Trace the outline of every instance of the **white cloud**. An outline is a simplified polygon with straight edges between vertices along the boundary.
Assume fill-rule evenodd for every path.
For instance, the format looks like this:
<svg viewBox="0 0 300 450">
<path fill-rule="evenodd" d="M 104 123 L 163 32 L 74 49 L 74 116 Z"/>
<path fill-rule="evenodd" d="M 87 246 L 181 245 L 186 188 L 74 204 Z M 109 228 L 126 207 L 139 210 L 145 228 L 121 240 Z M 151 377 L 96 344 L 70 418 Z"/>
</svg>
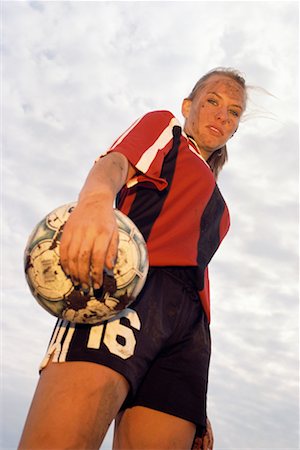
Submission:
<svg viewBox="0 0 300 450">
<path fill-rule="evenodd" d="M 188 94 L 198 78 L 212 68 L 220 65 L 238 67 L 246 76 L 247 82 L 257 87 L 249 90 L 249 110 L 238 132 L 229 144 L 229 163 L 219 179 L 221 190 L 230 207 L 232 222 L 231 230 L 211 265 L 213 354 L 211 370 L 209 404 L 216 437 L 216 449 L 298 449 L 298 391 L 298 170 L 299 164 L 297 124 L 298 104 L 298 4 L 294 2 L 24 2 L 3 3 L 3 195 L 4 217 L 3 221 L 5 276 L 2 313 L 4 397 L 5 416 L 1 445 L 4 450 L 16 447 L 37 378 L 37 368 L 47 344 L 54 319 L 42 310 L 31 297 L 23 275 L 23 251 L 29 234 L 36 223 L 47 213 L 61 204 L 75 200 L 93 161 L 139 116 L 152 109 L 171 109 L 181 121 L 180 108 L 181 98 Z M 111 433 L 103 448 L 109 448 Z M 260 88 L 265 89 L 273 95 L 265 94 Z"/>
</svg>

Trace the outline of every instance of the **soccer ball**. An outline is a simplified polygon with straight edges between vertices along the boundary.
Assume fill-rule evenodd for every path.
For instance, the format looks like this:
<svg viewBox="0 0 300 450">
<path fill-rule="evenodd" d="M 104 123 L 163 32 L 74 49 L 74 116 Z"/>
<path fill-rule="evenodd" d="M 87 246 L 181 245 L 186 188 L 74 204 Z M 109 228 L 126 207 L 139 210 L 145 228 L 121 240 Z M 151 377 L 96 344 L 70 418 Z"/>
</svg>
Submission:
<svg viewBox="0 0 300 450">
<path fill-rule="evenodd" d="M 100 290 L 94 292 L 92 288 L 87 294 L 75 288 L 72 282 L 65 274 L 60 263 L 60 240 L 64 226 L 73 209 L 76 207 L 76 203 L 70 203 L 57 208 L 46 216 L 33 230 L 28 240 L 24 255 L 25 276 L 31 292 L 40 305 L 52 315 L 72 322 L 93 324 L 100 323 L 114 316 L 133 302 L 143 287 L 147 276 L 149 264 L 146 244 L 142 235 L 134 223 L 124 214 L 120 210 L 114 209 L 119 231 L 119 243 L 117 261 L 112 274 L 104 270 L 104 281 Z"/>
</svg>

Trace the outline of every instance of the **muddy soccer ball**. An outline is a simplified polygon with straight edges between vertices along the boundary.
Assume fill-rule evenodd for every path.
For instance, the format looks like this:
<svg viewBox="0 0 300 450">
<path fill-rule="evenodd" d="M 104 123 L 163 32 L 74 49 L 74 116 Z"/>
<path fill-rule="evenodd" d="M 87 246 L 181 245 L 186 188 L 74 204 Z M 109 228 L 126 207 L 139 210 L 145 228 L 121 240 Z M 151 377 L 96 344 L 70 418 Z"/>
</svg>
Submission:
<svg viewBox="0 0 300 450">
<path fill-rule="evenodd" d="M 117 262 L 111 275 L 104 270 L 104 282 L 100 290 L 94 292 L 92 288 L 86 293 L 76 289 L 61 267 L 59 249 L 63 227 L 72 211 L 76 207 L 76 203 L 70 203 L 57 208 L 46 216 L 34 229 L 29 237 L 24 256 L 24 262 L 26 279 L 33 295 L 40 305 L 51 314 L 57 317 L 78 323 L 96 324 L 113 317 L 120 311 L 130 305 L 140 292 L 145 282 L 148 270 L 148 257 L 146 245 L 143 236 L 135 225 L 128 217 L 118 210 L 115 211 L 119 232 L 119 242 Z"/>
</svg>

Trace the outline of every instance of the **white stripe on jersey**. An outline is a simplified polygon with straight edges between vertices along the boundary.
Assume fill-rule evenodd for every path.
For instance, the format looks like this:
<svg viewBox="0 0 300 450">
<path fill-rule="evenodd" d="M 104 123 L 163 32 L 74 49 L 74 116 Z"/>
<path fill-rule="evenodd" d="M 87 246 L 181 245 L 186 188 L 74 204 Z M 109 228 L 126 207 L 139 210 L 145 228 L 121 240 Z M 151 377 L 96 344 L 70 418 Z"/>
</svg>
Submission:
<svg viewBox="0 0 300 450">
<path fill-rule="evenodd" d="M 182 131 L 182 135 L 187 139 L 189 148 L 192 152 L 205 162 L 205 164 L 209 167 L 210 167 L 209 165 L 203 157 L 200 152 L 198 145 L 195 140 L 189 137 L 188 136 L 184 131 Z M 191 145 L 191 142 L 195 145 L 196 149 Z"/>
<path fill-rule="evenodd" d="M 114 149 L 117 145 L 123 141 L 123 140 L 137 124 L 142 120 L 144 116 L 140 118 L 133 123 L 119 138 L 113 145 L 109 150 L 110 150 Z"/>
<path fill-rule="evenodd" d="M 175 125 L 180 125 L 179 121 L 175 117 L 171 119 L 169 124 L 159 136 L 152 146 L 145 151 L 140 159 L 136 165 L 137 169 L 144 173 L 147 172 L 151 164 L 155 158 L 159 150 L 163 149 L 173 138 L 172 130 Z"/>
<path fill-rule="evenodd" d="M 206 160 L 204 159 L 202 155 L 197 152 L 191 144 L 189 144 L 189 149 L 196 155 L 201 159 L 202 159 L 207 166 L 210 167 Z"/>
</svg>

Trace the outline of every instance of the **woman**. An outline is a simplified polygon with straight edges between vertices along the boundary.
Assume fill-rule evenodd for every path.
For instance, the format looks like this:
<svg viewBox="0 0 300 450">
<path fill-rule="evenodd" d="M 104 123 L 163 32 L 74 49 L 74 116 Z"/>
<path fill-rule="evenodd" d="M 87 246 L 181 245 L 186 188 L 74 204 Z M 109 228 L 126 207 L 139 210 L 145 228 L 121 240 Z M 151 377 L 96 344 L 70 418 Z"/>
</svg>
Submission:
<svg viewBox="0 0 300 450">
<path fill-rule="evenodd" d="M 229 69 L 214 69 L 199 80 L 188 98 L 183 100 L 182 111 L 185 120 L 183 130 L 174 115 L 167 111 L 156 111 L 147 114 L 132 125 L 94 165 L 79 196 L 78 204 L 66 224 L 61 243 L 61 262 L 65 271 L 81 290 L 101 288 L 103 268 L 113 269 L 117 253 L 117 227 L 112 204 L 117 197 L 117 206 L 135 222 L 145 237 L 149 253 L 150 269 L 145 286 L 135 302 L 107 324 L 98 326 L 76 325 L 59 320 L 42 365 L 43 369 L 20 443 L 20 449 L 98 449 L 112 420 L 116 418 L 113 449 L 173 449 L 190 449 L 196 436 L 203 436 L 202 448 L 212 448 L 211 428 L 206 429 L 206 398 L 210 348 L 209 323 L 210 319 L 208 265 L 230 225 L 227 207 L 215 181 L 227 157 L 226 144 L 236 131 L 246 106 L 246 82 L 236 71 Z"/>
</svg>

